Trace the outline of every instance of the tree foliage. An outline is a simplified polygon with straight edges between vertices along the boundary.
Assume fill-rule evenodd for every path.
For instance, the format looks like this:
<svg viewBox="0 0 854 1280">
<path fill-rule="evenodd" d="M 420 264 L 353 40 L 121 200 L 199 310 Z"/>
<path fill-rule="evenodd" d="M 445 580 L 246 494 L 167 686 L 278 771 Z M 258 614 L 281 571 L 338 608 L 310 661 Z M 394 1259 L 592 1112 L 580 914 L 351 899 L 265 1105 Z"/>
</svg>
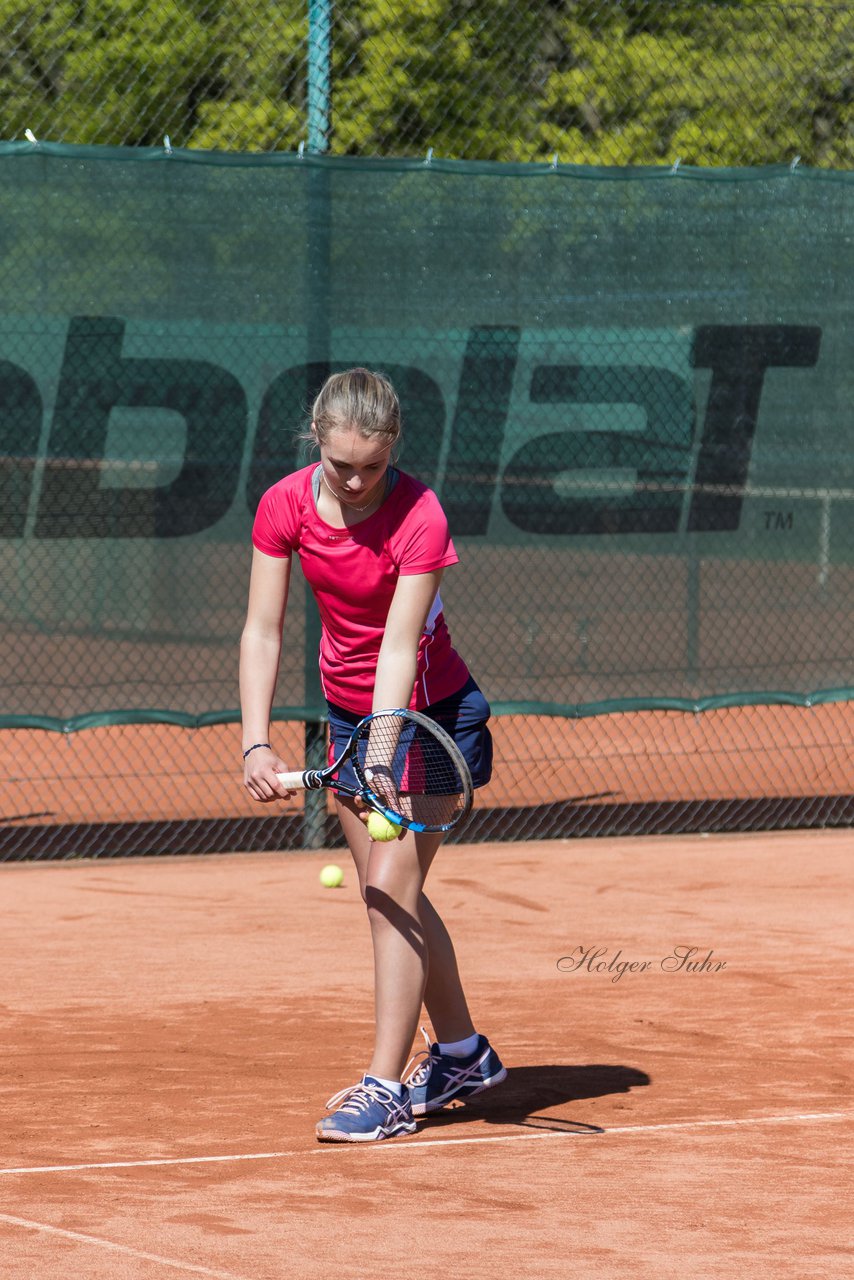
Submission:
<svg viewBox="0 0 854 1280">
<path fill-rule="evenodd" d="M 432 147 L 437 155 L 464 159 L 543 160 L 555 154 L 565 163 L 746 165 L 776 162 L 800 156 L 804 163 L 844 168 L 854 162 L 854 76 L 850 56 L 854 23 L 851 7 L 757 0 L 336 0 L 334 11 L 330 148 L 332 154 L 413 155 Z M 0 0 L 4 44 L 0 53 L 0 137 L 19 138 L 28 126 L 40 137 L 71 142 L 152 145 L 168 134 L 177 146 L 239 150 L 294 150 L 306 136 L 307 0 L 70 0 L 34 7 L 27 0 Z"/>
</svg>

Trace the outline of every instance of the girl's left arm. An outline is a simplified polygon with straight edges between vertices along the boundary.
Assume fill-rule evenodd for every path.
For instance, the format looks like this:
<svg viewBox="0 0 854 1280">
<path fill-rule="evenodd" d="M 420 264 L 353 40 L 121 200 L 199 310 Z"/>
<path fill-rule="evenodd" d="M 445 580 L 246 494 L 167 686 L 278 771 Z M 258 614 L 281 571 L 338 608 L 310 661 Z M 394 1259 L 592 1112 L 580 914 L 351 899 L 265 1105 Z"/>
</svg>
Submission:
<svg viewBox="0 0 854 1280">
<path fill-rule="evenodd" d="M 441 568 L 432 572 L 400 577 L 388 614 L 384 635 L 378 658 L 372 709 L 375 711 L 395 707 L 409 707 L 417 673 L 417 657 L 419 644 L 429 612 L 438 591 L 443 572 Z"/>
</svg>

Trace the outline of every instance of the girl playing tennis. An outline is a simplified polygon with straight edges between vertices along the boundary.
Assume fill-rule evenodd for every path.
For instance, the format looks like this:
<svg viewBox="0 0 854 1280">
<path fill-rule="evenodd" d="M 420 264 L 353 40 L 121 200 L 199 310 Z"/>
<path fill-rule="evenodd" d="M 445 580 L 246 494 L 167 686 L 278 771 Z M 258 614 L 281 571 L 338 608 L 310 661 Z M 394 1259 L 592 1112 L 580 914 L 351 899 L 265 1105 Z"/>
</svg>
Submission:
<svg viewBox="0 0 854 1280">
<path fill-rule="evenodd" d="M 434 492 L 391 464 L 401 431 L 398 396 L 384 376 L 357 368 L 330 376 L 313 405 L 311 435 L 321 460 L 282 479 L 263 495 L 255 517 L 248 609 L 241 642 L 240 673 L 245 786 L 257 801 L 268 802 L 289 795 L 275 775 L 290 768 L 270 745 L 270 716 L 279 664 L 292 554 L 296 551 L 321 615 L 320 673 L 329 708 L 330 762 L 342 751 L 358 721 L 373 710 L 410 706 L 432 716 L 454 738 L 467 760 L 475 788 L 489 782 L 492 759 L 488 704 L 450 640 L 438 591 L 444 568 L 457 562 L 444 513 Z M 337 814 L 355 864 L 371 930 L 375 964 L 375 1040 L 373 1056 L 360 1082 L 335 1094 L 316 1130 L 320 1141 L 369 1141 L 413 1133 L 416 1117 L 439 1109 L 455 1098 L 466 1099 L 502 1081 L 507 1073 L 488 1041 L 473 1027 L 449 934 L 424 892 L 425 880 L 443 835 L 408 831 L 392 843 L 374 843 L 368 834 L 359 802 L 336 795 Z M 437 1037 L 422 1063 L 403 1080 L 423 1001 Z"/>
</svg>

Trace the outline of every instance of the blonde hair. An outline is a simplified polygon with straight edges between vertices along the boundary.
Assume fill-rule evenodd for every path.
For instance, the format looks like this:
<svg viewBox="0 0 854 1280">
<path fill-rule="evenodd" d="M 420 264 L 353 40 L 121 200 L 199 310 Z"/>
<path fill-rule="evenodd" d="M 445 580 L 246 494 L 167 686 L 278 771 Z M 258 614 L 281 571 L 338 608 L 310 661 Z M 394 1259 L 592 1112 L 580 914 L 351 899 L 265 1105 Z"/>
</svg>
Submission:
<svg viewBox="0 0 854 1280">
<path fill-rule="evenodd" d="M 362 367 L 357 367 L 329 376 L 313 403 L 312 416 L 318 442 L 324 444 L 329 434 L 335 430 L 355 428 L 366 438 L 379 438 L 383 444 L 395 445 L 401 436 L 401 414 L 398 396 L 390 382 L 385 376 Z"/>
</svg>

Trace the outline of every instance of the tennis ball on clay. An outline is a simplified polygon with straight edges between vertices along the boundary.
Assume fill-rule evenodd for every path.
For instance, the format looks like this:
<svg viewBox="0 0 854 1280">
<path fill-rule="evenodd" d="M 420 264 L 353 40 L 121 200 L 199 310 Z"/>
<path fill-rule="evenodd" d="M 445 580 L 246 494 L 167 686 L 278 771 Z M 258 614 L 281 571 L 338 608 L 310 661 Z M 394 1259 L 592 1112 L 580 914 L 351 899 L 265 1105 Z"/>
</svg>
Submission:
<svg viewBox="0 0 854 1280">
<path fill-rule="evenodd" d="M 322 885 L 327 888 L 335 888 L 342 885 L 344 878 L 343 872 L 341 868 L 334 864 L 330 864 L 323 867 L 320 873 L 319 878 Z"/>
<path fill-rule="evenodd" d="M 402 828 L 386 819 L 382 814 L 372 810 L 369 816 L 367 824 L 367 830 L 372 840 L 383 842 L 390 841 L 400 835 Z"/>
</svg>

